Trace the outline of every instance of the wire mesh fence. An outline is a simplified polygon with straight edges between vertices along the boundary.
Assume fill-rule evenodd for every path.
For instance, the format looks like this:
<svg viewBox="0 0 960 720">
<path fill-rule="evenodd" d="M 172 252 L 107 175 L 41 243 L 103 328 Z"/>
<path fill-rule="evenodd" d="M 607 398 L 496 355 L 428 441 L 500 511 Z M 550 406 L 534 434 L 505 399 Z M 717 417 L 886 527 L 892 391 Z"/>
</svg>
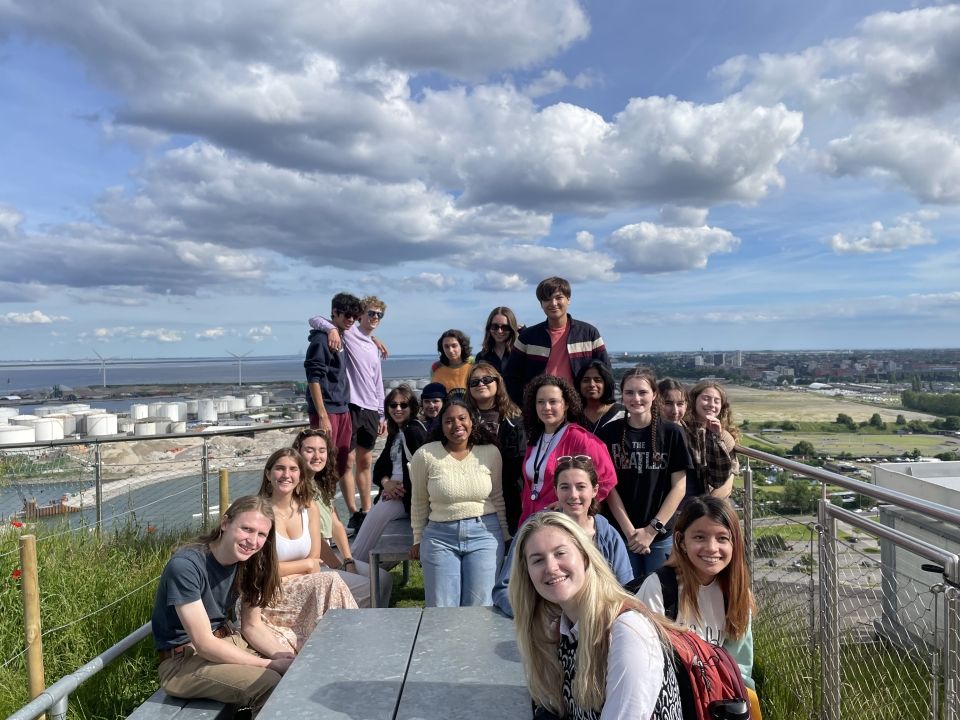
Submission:
<svg viewBox="0 0 960 720">
<path fill-rule="evenodd" d="M 941 575 L 944 569 L 929 565 L 906 549 L 865 530 L 839 522 L 832 537 L 832 523 L 820 524 L 813 515 L 782 513 L 778 502 L 753 505 L 753 578 L 757 612 L 754 622 L 757 678 L 762 689 L 765 716 L 780 718 L 908 718 L 936 720 L 945 716 L 944 652 L 957 647 L 956 626 L 947 627 L 947 594 L 956 590 L 944 585 Z M 916 515 L 884 506 L 873 519 L 893 528 L 893 515 L 899 522 L 899 528 L 918 536 L 917 528 L 904 524 L 905 515 L 922 524 Z M 942 548 L 935 538 L 924 538 Z M 834 689 L 832 678 L 840 678 Z"/>
</svg>

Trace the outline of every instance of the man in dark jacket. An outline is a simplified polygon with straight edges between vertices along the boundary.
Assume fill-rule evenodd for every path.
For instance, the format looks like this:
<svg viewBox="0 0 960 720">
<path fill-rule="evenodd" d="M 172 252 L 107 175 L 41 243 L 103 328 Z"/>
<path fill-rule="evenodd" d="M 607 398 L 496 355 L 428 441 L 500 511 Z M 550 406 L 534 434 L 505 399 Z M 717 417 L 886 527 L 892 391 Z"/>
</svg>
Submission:
<svg viewBox="0 0 960 720">
<path fill-rule="evenodd" d="M 546 317 L 544 322 L 527 327 L 520 331 L 508 369 L 507 385 L 510 396 L 518 405 L 522 405 L 523 389 L 529 381 L 541 374 L 549 374 L 563 378 L 573 385 L 575 377 L 581 368 L 593 360 L 599 360 L 609 367 L 609 358 L 603 341 L 598 330 L 588 323 L 575 320 L 568 312 L 572 289 L 568 281 L 559 277 L 550 277 L 540 282 L 535 292 Z"/>
</svg>

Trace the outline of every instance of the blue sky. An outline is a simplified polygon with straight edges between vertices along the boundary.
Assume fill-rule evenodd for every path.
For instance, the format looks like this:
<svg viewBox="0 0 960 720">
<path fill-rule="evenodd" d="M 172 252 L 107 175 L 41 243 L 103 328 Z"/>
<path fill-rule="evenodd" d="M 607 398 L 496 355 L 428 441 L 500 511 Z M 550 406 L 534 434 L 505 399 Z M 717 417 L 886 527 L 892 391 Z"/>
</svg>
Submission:
<svg viewBox="0 0 960 720">
<path fill-rule="evenodd" d="M 328 2 L 87 2 L 0 0 L 0 359 L 224 355 L 226 350 L 266 355 L 302 352 L 307 316 L 325 310 L 337 290 L 379 295 L 389 307 L 379 333 L 394 353 L 429 353 L 446 327 L 461 327 L 478 345 L 488 309 L 507 304 L 528 324 L 543 319 L 532 290 L 540 278 L 557 273 L 573 282 L 572 314 L 595 324 L 615 351 L 955 346 L 960 328 L 960 42 L 960 4 L 895 2 L 682 2 L 535 0 L 484 4 L 415 0 Z"/>
</svg>

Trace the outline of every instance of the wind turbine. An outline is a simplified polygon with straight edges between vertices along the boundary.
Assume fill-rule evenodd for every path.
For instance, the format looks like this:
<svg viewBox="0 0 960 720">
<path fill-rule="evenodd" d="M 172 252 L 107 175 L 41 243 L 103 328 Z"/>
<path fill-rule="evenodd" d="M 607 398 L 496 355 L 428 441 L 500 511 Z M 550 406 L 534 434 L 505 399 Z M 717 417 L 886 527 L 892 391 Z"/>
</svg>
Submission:
<svg viewBox="0 0 960 720">
<path fill-rule="evenodd" d="M 94 349 L 93 351 L 97 356 L 100 360 L 102 376 L 102 387 L 106 389 L 106 360 L 99 352 Z"/>
<path fill-rule="evenodd" d="M 227 350 L 228 354 L 232 356 L 237 359 L 238 365 L 238 386 L 242 388 L 242 365 L 243 359 L 252 353 L 252 350 L 242 354 L 237 354 Z"/>
</svg>

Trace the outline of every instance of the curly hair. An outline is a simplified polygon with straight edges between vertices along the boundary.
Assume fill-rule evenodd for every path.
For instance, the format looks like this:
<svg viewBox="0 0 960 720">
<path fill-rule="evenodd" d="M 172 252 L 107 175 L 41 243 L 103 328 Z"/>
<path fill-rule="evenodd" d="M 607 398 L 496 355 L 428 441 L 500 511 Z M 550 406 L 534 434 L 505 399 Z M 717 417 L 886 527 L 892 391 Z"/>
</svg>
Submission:
<svg viewBox="0 0 960 720">
<path fill-rule="evenodd" d="M 318 473 L 314 473 L 311 481 L 314 491 L 319 493 L 320 497 L 324 504 L 331 506 L 336 493 L 339 477 L 336 468 L 336 462 L 337 452 L 331 438 L 323 430 L 307 428 L 298 433 L 293 442 L 292 447 L 299 452 L 304 441 L 311 437 L 322 437 L 327 447 L 327 460 L 323 469 Z M 308 465 L 307 470 L 309 476 L 310 471 Z"/>
<path fill-rule="evenodd" d="M 448 329 L 438 338 L 437 345 L 437 350 L 439 354 L 439 360 L 441 364 L 446 365 L 451 363 L 444 352 L 442 347 L 444 338 L 451 337 L 455 338 L 461 346 L 461 362 L 466 364 L 472 353 L 469 337 L 461 331 L 456 329 Z"/>
<path fill-rule="evenodd" d="M 440 441 L 445 447 L 448 441 L 443 431 L 443 418 L 452 407 L 461 407 L 467 412 L 472 424 L 471 434 L 468 438 L 468 449 L 476 445 L 497 444 L 496 438 L 484 427 L 477 410 L 470 406 L 464 398 L 456 397 L 448 397 L 444 402 L 438 416 L 439 420 L 430 437 L 431 441 Z"/>
<path fill-rule="evenodd" d="M 501 418 L 512 418 L 521 415 L 520 409 L 513 402 L 507 393 L 506 384 L 500 372 L 488 363 L 481 361 L 472 368 L 468 377 L 468 382 L 475 377 L 491 376 L 496 379 L 497 388 L 494 400 L 494 405 Z M 470 388 L 468 387 L 466 398 L 467 404 L 475 410 L 479 411 Z"/>
<path fill-rule="evenodd" d="M 544 424 L 537 414 L 536 403 L 537 392 L 543 387 L 551 386 L 559 388 L 566 406 L 566 422 L 582 423 L 582 404 L 579 395 L 567 381 L 559 377 L 551 375 L 541 375 L 536 377 L 527 384 L 524 390 L 523 409 L 523 416 L 528 445 L 535 445 L 544 431 Z"/>
</svg>

